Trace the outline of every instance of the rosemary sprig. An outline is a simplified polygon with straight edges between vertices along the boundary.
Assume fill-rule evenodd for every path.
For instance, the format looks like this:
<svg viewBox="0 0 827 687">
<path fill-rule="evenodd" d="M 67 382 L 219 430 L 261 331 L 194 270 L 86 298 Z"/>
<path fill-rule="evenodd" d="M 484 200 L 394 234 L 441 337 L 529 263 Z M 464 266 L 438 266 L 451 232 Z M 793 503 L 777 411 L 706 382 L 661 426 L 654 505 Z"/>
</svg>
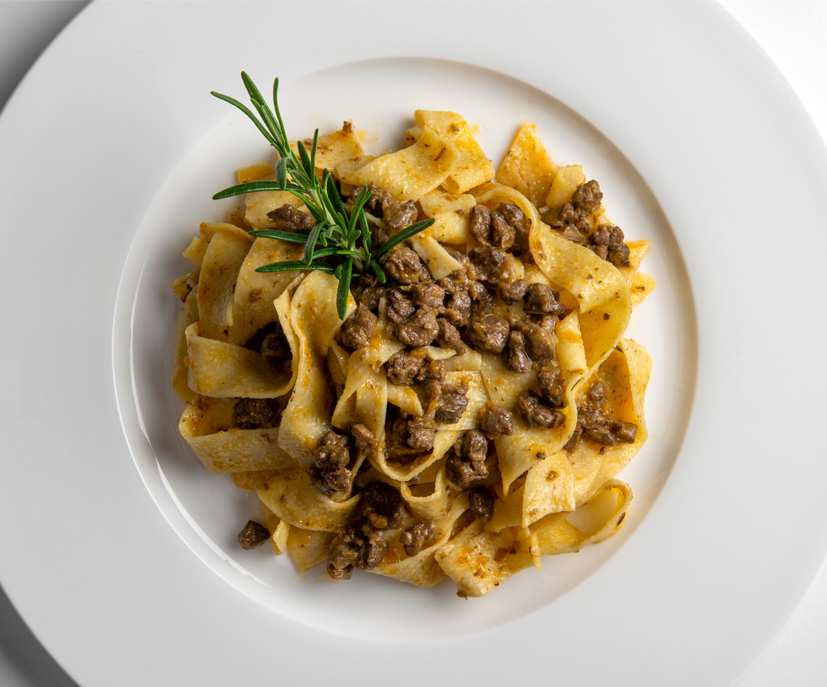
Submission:
<svg viewBox="0 0 827 687">
<path fill-rule="evenodd" d="M 242 71 L 242 80 L 258 117 L 247 107 L 236 99 L 216 92 L 211 94 L 236 107 L 248 117 L 280 155 L 274 169 L 276 180 L 249 182 L 232 186 L 215 194 L 213 199 L 221 199 L 248 193 L 267 191 L 288 191 L 303 202 L 317 223 L 308 231 L 288 232 L 272 230 L 254 230 L 249 233 L 254 236 L 274 239 L 306 246 L 302 260 L 283 261 L 259 267 L 258 272 L 318 270 L 335 275 L 339 281 L 337 293 L 337 309 L 340 319 L 344 319 L 352 275 L 372 272 L 382 284 L 387 279 L 378 260 L 394 247 L 431 225 L 434 219 L 418 222 L 396 233 L 380 246 L 373 246 L 364 206 L 372 192 L 363 186 L 348 213 L 330 171 L 325 168 L 320 181 L 315 164 L 319 129 L 315 130 L 310 152 L 301 140 L 296 145 L 298 154 L 291 149 L 278 105 L 278 77 L 273 82 L 273 110 L 267 103 L 249 76 Z"/>
</svg>

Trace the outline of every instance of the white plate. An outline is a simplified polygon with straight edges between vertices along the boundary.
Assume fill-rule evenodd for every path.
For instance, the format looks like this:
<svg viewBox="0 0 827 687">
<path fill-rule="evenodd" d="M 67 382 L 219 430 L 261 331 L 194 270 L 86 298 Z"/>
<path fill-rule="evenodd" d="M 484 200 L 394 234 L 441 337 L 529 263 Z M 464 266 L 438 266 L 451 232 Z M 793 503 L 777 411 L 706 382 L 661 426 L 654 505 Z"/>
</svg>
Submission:
<svg viewBox="0 0 827 687">
<path fill-rule="evenodd" d="M 0 582 L 38 637 L 81 685 L 220 684 L 278 679 L 287 684 L 321 684 L 344 672 L 365 684 L 463 681 L 494 685 L 508 678 L 652 685 L 730 684 L 745 671 L 792 611 L 825 555 L 827 532 L 818 501 L 827 469 L 813 427 L 824 410 L 816 380 L 797 372 L 812 365 L 826 326 L 815 317 L 824 237 L 817 229 L 819 192 L 827 179 L 824 150 L 818 135 L 774 67 L 721 8 L 705 5 L 422 4 L 93 5 L 47 50 L 0 119 L 0 192 L 7 266 L 2 276 L 9 332 L 2 343 L 6 446 L 0 493 Z M 231 541 L 254 504 L 225 480 L 205 473 L 176 435 L 177 403 L 168 388 L 171 336 L 177 305 L 167 285 L 185 266 L 178 256 L 200 220 L 223 214 L 210 195 L 229 183 L 233 169 L 267 155 L 250 124 L 207 94 L 214 89 L 239 96 L 242 67 L 263 85 L 278 73 L 288 130 L 297 136 L 350 119 L 379 136 L 376 147 L 396 139 L 416 107 L 456 109 L 481 126 L 480 140 L 496 162 L 521 120 L 532 119 L 558 162 L 579 164 L 603 186 L 610 215 L 633 238 L 650 238 L 655 247 L 643 265 L 659 282 L 657 291 L 636 311 L 632 333 L 652 351 L 656 367 L 647 403 L 652 440 L 624 474 L 637 495 L 626 527 L 611 541 L 520 574 L 487 598 L 462 603 L 447 585 L 425 592 L 366 574 L 340 586 L 294 575 L 289 563 L 259 552 L 238 552 Z"/>
</svg>

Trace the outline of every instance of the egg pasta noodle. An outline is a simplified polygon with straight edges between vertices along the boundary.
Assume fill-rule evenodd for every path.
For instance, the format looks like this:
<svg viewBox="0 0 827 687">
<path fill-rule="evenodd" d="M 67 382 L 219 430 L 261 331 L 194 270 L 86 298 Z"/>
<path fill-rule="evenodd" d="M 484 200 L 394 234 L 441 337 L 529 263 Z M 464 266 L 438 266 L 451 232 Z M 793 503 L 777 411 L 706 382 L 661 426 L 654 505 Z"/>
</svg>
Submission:
<svg viewBox="0 0 827 687">
<path fill-rule="evenodd" d="M 498 169 L 492 165 L 460 114 L 417 110 L 402 149 L 375 156 L 366 154 L 351 123 L 318 139 L 315 163 L 319 175 L 329 169 L 347 208 L 365 185 L 372 191 L 365 208 L 375 246 L 412 223 L 431 218 L 435 222 L 382 257 L 387 283 L 367 274 L 353 280 L 343 320 L 337 310 L 338 277 L 324 270 L 261 273 L 262 265 L 302 259 L 303 245 L 249 234 L 253 230 L 304 231 L 314 223 L 299 199 L 285 190 L 252 193 L 220 223 L 203 223 L 184 253 L 194 268 L 172 284 L 183 305 L 177 323 L 172 385 L 185 406 L 178 430 L 208 471 L 231 474 L 238 487 L 256 492 L 261 507 L 238 537 L 245 549 L 269 540 L 276 554 L 288 553 L 299 572 L 322 564 L 334 579 L 347 579 L 358 569 L 428 588 L 450 577 L 463 598 L 485 595 L 521 569 L 541 566 L 542 557 L 574 552 L 612 536 L 623 523 L 633 493 L 617 476 L 648 439 L 643 404 L 652 362 L 644 347 L 624 337 L 634 307 L 654 289 L 654 281 L 638 269 L 650 243 L 629 241 L 608 218 L 597 181 L 588 181 L 579 165 L 556 165 L 529 122 L 521 125 Z M 274 164 L 262 163 L 237 171 L 238 183 L 274 178 Z"/>
</svg>

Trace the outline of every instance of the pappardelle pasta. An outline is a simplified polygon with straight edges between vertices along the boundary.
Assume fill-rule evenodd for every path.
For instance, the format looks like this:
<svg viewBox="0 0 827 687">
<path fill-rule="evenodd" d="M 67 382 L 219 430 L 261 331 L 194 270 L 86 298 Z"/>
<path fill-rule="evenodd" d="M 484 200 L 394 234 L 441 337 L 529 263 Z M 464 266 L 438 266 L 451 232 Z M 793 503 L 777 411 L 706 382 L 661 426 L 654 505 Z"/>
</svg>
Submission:
<svg viewBox="0 0 827 687">
<path fill-rule="evenodd" d="M 574 552 L 612 536 L 620 528 L 632 497 L 631 488 L 615 477 L 647 441 L 643 402 L 652 362 L 644 347 L 623 337 L 634 307 L 655 287 L 652 279 L 638 270 L 650 243 L 628 240 L 607 216 L 600 187 L 577 165 L 557 166 L 529 122 L 523 124 L 496 170 L 459 114 L 417 110 L 402 149 L 372 157 L 364 152 L 352 124 L 319 138 L 314 166 L 331 172 L 346 209 L 364 186 L 372 191 L 365 207 L 375 245 L 421 219 L 433 218 L 434 223 L 381 257 L 386 283 L 369 274 L 353 279 L 343 321 L 337 311 L 337 277 L 324 271 L 261 273 L 260 266 L 302 257 L 302 245 L 249 234 L 251 230 L 307 231 L 315 222 L 297 197 L 284 190 L 253 193 L 222 223 L 204 223 L 184 253 L 195 268 L 172 284 L 182 303 L 174 352 L 173 388 L 185 404 L 179 430 L 208 471 L 231 474 L 237 486 L 256 492 L 264 516 L 251 518 L 238 537 L 245 549 L 270 540 L 276 554 L 288 553 L 299 572 L 324 564 L 333 579 L 348 579 L 357 568 L 428 588 L 450 577 L 463 597 L 483 596 L 520 570 L 540 565 L 543 556 Z M 274 177 L 269 162 L 239 170 L 238 183 Z"/>
</svg>

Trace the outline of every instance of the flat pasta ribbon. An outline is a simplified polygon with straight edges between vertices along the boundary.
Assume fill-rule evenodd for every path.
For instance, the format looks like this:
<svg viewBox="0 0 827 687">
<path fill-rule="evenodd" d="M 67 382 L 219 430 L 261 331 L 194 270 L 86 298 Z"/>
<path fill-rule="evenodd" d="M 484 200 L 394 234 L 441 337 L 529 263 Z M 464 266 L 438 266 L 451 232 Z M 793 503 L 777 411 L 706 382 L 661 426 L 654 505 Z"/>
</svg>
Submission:
<svg viewBox="0 0 827 687">
<path fill-rule="evenodd" d="M 587 364 L 591 370 L 600 363 L 617 343 L 628 325 L 631 314 L 631 296 L 628 285 L 619 270 L 612 264 L 600 258 L 587 248 L 571 242 L 557 235 L 546 225 L 540 223 L 532 227 L 529 239 L 532 252 L 537 264 L 553 284 L 567 290 L 577 302 L 580 324 Z"/>
<path fill-rule="evenodd" d="M 322 437 L 331 428 L 331 409 L 333 396 L 324 373 L 325 363 L 331 343 L 344 322 L 339 319 L 336 307 L 338 281 L 334 276 L 318 272 L 310 272 L 297 288 L 291 300 L 289 320 L 296 338 L 298 366 L 295 386 L 282 416 L 279 440 L 280 447 L 300 464 L 311 466 L 313 461 L 312 452 Z M 348 301 L 346 317 L 357 307 L 351 295 Z"/>
<path fill-rule="evenodd" d="M 198 305 L 203 335 L 218 340 L 227 340 L 229 329 L 233 322 L 233 300 L 234 286 L 239 272 L 253 240 L 247 233 L 230 224 L 212 225 L 204 223 L 202 227 L 202 235 L 209 236 L 209 243 L 203 257 L 197 291 Z"/>
<path fill-rule="evenodd" d="M 186 407 L 179 421 L 179 431 L 204 466 L 212 472 L 245 472 L 283 468 L 293 464 L 293 458 L 279 448 L 279 428 L 244 429 L 232 427 L 232 417 L 235 400 L 196 396 Z"/>
<path fill-rule="evenodd" d="M 201 395 L 215 397 L 275 398 L 289 393 L 294 386 L 297 372 L 296 353 L 298 346 L 297 338 L 290 325 L 289 314 L 290 300 L 288 292 L 284 292 L 271 306 L 278 315 L 278 320 L 290 347 L 292 354 L 285 367 L 275 366 L 264 359 L 259 352 L 239 345 L 207 338 L 200 335 L 200 322 L 193 322 L 185 331 L 187 350 L 188 386 L 192 391 Z"/>
<path fill-rule="evenodd" d="M 336 501 L 320 493 L 311 482 L 310 474 L 302 467 L 291 467 L 277 472 L 256 490 L 259 499 L 280 518 L 294 526 L 307 530 L 331 532 L 342 531 L 360 500 L 360 495 L 355 495 L 344 501 Z"/>
<path fill-rule="evenodd" d="M 385 274 L 355 276 L 342 320 L 337 309 L 338 278 L 325 271 L 257 272 L 262 265 L 303 259 L 303 245 L 251 236 L 249 230 L 281 227 L 282 205 L 306 212 L 305 204 L 288 191 L 250 192 L 224 222 L 204 223 L 183 254 L 194 266 L 171 284 L 182 305 L 176 326 L 171 385 L 185 404 L 178 431 L 208 471 L 232 474 L 235 485 L 255 493 L 275 556 L 287 552 L 299 572 L 327 562 L 331 577 L 346 578 L 355 567 L 425 588 L 451 578 L 461 596 L 482 597 L 524 568 L 541 568 L 541 557 L 574 552 L 612 536 L 622 524 L 632 498 L 630 486 L 615 478 L 648 439 L 643 403 L 652 361 L 641 345 L 623 337 L 633 309 L 654 289 L 654 280 L 639 270 L 650 242 L 627 242 L 615 231 L 612 245 L 630 260 L 619 268 L 564 235 L 585 243 L 599 240 L 589 232 L 609 223 L 596 182 L 588 182 L 580 165 L 557 166 L 529 121 L 521 125 L 496 173 L 463 116 L 449 111 L 417 110 L 403 150 L 367 156 L 351 123 L 317 138 L 316 175 L 331 171 L 347 214 L 361 186 L 374 186 L 377 194 L 366 216 L 374 241 L 404 222 L 433 218 L 433 224 L 382 260 Z M 274 166 L 267 161 L 237 171 L 238 183 L 275 179 Z M 404 345 L 400 327 L 421 327 L 422 346 Z M 577 232 L 553 229 L 540 219 L 575 218 Z M 469 330 L 484 323 L 491 338 L 483 345 Z M 457 418 L 455 423 L 438 423 L 435 417 Z"/>
<path fill-rule="evenodd" d="M 594 378 L 602 381 L 608 389 L 608 405 L 610 414 L 618 420 L 633 423 L 637 428 L 634 443 L 619 443 L 613 446 L 604 446 L 585 438 L 580 441 L 577 448 L 568 455 L 574 468 L 575 480 L 575 498 L 579 504 L 589 499 L 602 484 L 619 473 L 640 450 L 648 438 L 643 406 L 644 398 L 652 367 L 651 358 L 644 348 L 632 340 L 623 339 L 596 371 Z M 582 392 L 588 389 L 590 382 L 584 382 Z"/>
</svg>

